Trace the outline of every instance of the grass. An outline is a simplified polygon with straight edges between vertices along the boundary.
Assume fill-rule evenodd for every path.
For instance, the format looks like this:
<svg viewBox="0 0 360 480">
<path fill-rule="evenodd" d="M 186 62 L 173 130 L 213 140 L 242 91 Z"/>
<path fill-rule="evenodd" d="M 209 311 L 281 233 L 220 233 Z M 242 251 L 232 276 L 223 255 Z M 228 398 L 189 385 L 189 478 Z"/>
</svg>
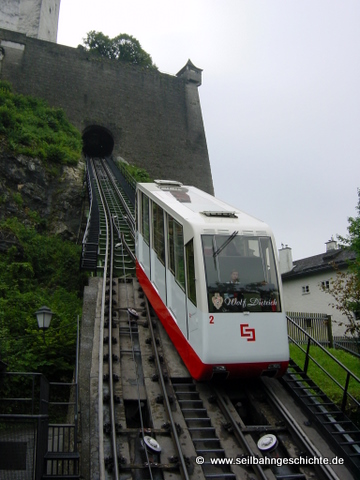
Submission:
<svg viewBox="0 0 360 480">
<path fill-rule="evenodd" d="M 343 390 L 330 378 L 310 359 L 307 374 L 336 405 L 341 406 L 343 395 Z M 310 356 L 335 378 L 342 387 L 345 387 L 347 372 L 340 366 L 336 362 L 317 346 L 310 346 Z M 356 376 L 360 379 L 360 359 L 344 351 L 335 349 L 328 348 L 327 350 L 340 362 L 345 366 Z M 300 368 L 304 369 L 305 353 L 300 350 L 296 345 L 290 343 L 290 357 Z M 351 377 L 349 384 L 348 391 L 360 402 L 360 383 Z M 306 350 L 306 345 L 302 347 Z"/>
</svg>

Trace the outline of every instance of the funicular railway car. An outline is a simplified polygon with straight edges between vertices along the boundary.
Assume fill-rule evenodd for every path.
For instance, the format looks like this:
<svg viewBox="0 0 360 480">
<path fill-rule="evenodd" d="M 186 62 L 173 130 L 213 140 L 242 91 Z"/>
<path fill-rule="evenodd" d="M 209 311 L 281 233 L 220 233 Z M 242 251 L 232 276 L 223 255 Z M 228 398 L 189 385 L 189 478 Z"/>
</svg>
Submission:
<svg viewBox="0 0 360 480">
<path fill-rule="evenodd" d="M 185 186 L 178 182 L 160 180 L 153 183 L 138 183 L 137 188 L 137 228 L 136 237 L 137 277 L 155 311 L 193 378 L 200 380 L 207 380 L 218 375 L 231 378 L 261 376 L 281 376 L 286 370 L 289 358 L 286 318 L 282 305 L 280 277 L 274 248 L 275 244 L 272 232 L 268 225 L 192 186 Z"/>
</svg>

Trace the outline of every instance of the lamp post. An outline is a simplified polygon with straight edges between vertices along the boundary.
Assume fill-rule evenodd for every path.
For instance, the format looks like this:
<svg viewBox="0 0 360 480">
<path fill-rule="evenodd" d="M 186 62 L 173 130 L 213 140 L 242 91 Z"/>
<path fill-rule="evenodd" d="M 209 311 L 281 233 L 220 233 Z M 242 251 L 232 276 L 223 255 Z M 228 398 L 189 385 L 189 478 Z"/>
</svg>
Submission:
<svg viewBox="0 0 360 480">
<path fill-rule="evenodd" d="M 43 331 L 44 341 L 45 344 L 45 331 L 49 328 L 51 320 L 53 313 L 49 307 L 43 306 L 36 313 L 37 321 L 39 329 Z"/>
<path fill-rule="evenodd" d="M 44 472 L 44 461 L 47 450 L 47 443 L 49 435 L 48 429 L 49 413 L 48 415 L 49 395 L 49 384 L 43 375 L 41 375 L 40 392 L 40 412 L 44 418 L 38 420 L 37 434 L 36 463 L 35 480 L 41 479 Z M 43 333 L 43 338 L 44 344 L 46 347 L 45 330 L 49 328 L 53 313 L 50 308 L 43 306 L 35 313 L 37 319 L 38 327 Z"/>
<path fill-rule="evenodd" d="M 37 320 L 39 329 L 41 330 L 45 330 L 49 328 L 51 320 L 53 313 L 49 307 L 43 306 L 36 313 Z"/>
<path fill-rule="evenodd" d="M 75 384 L 68 384 L 64 383 L 64 385 L 75 385 L 74 418 L 74 452 L 68 452 L 69 456 L 68 458 L 64 452 L 64 461 L 68 463 L 70 469 L 71 462 L 75 462 L 73 464 L 74 473 L 78 472 L 79 466 L 78 437 L 78 409 L 79 387 L 78 383 L 79 359 L 79 339 L 80 341 L 79 332 L 79 316 L 77 316 L 76 354 L 75 375 Z M 43 306 L 36 312 L 35 312 L 39 329 L 43 331 L 45 345 L 46 345 L 45 338 L 45 331 L 49 328 L 53 313 L 50 308 Z M 47 440 L 49 437 L 48 429 L 44 435 L 39 434 L 38 439 L 39 443 L 45 437 L 45 445 L 42 441 L 42 447 L 37 447 L 38 456 L 37 467 L 40 473 L 35 473 L 35 480 L 41 479 L 43 471 L 45 455 L 47 451 Z M 49 392 L 48 390 L 46 405 L 50 405 L 49 396 Z M 58 386 L 62 384 L 54 382 L 53 384 Z M 47 422 L 48 422 L 48 413 L 46 410 Z M 47 423 L 45 428 L 49 428 Z M 67 425 L 69 430 L 71 426 Z M 52 460 L 51 462 L 52 466 L 54 464 Z"/>
</svg>

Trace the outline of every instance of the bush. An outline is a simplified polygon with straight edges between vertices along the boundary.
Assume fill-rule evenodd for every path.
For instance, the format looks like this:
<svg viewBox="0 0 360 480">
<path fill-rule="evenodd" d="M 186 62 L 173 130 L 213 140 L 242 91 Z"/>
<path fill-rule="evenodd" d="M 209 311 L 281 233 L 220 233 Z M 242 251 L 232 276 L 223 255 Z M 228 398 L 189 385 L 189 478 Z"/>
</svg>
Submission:
<svg viewBox="0 0 360 480">
<path fill-rule="evenodd" d="M 63 110 L 58 108 L 51 108 L 42 100 L 13 93 L 8 83 L 0 80 L 0 134 L 6 139 L 8 147 L 15 154 L 21 154 L 60 164 L 76 164 L 81 155 L 82 147 L 82 140 L 80 132 L 72 125 L 68 121 Z"/>
<path fill-rule="evenodd" d="M 123 163 L 122 165 L 123 165 L 125 169 L 137 182 L 141 183 L 145 183 L 152 182 L 151 178 L 146 170 L 139 167 L 133 166 L 135 165 L 127 164 Z"/>
<path fill-rule="evenodd" d="M 76 334 L 76 317 L 81 314 L 82 301 L 81 294 L 87 278 L 84 273 L 80 273 L 79 260 L 81 247 L 56 237 L 41 235 L 33 229 L 24 227 L 15 217 L 0 224 L 0 230 L 6 235 L 16 239 L 15 245 L 0 255 L 0 345 L 1 359 L 7 363 L 9 371 L 28 371 L 44 373 L 50 381 L 71 378 L 74 363 Z M 38 329 L 34 313 L 43 305 L 48 306 L 54 313 L 50 329 L 43 335 Z"/>
</svg>

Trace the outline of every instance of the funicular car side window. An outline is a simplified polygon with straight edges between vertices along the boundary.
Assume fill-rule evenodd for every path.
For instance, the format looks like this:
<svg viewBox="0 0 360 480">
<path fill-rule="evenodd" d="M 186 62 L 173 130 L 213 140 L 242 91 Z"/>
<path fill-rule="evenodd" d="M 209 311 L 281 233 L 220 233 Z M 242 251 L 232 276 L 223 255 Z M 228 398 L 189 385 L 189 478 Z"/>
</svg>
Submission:
<svg viewBox="0 0 360 480">
<path fill-rule="evenodd" d="M 184 254 L 183 227 L 172 217 L 168 214 L 168 262 L 169 268 L 182 288 L 185 291 L 185 277 Z"/>
<path fill-rule="evenodd" d="M 141 193 L 141 214 L 140 219 L 141 225 L 140 223 L 141 230 L 144 240 L 149 246 L 150 242 L 150 238 L 149 217 L 149 198 L 143 193 Z"/>
<path fill-rule="evenodd" d="M 153 219 L 152 217 L 153 225 L 153 248 L 157 255 L 157 256 L 162 263 L 165 264 L 165 255 L 164 232 L 164 213 L 162 208 L 155 203 L 153 203 Z"/>
<path fill-rule="evenodd" d="M 230 235 L 203 235 L 202 239 L 209 308 L 209 312 L 241 312 L 245 311 L 256 312 L 277 312 L 281 310 L 279 291 L 273 249 L 270 237 L 245 236 L 237 235 Z"/>
<path fill-rule="evenodd" d="M 188 297 L 196 307 L 197 303 L 196 295 L 195 272 L 195 264 L 194 249 L 193 238 L 185 245 L 186 257 L 186 265 L 187 287 L 187 293 Z"/>
</svg>

